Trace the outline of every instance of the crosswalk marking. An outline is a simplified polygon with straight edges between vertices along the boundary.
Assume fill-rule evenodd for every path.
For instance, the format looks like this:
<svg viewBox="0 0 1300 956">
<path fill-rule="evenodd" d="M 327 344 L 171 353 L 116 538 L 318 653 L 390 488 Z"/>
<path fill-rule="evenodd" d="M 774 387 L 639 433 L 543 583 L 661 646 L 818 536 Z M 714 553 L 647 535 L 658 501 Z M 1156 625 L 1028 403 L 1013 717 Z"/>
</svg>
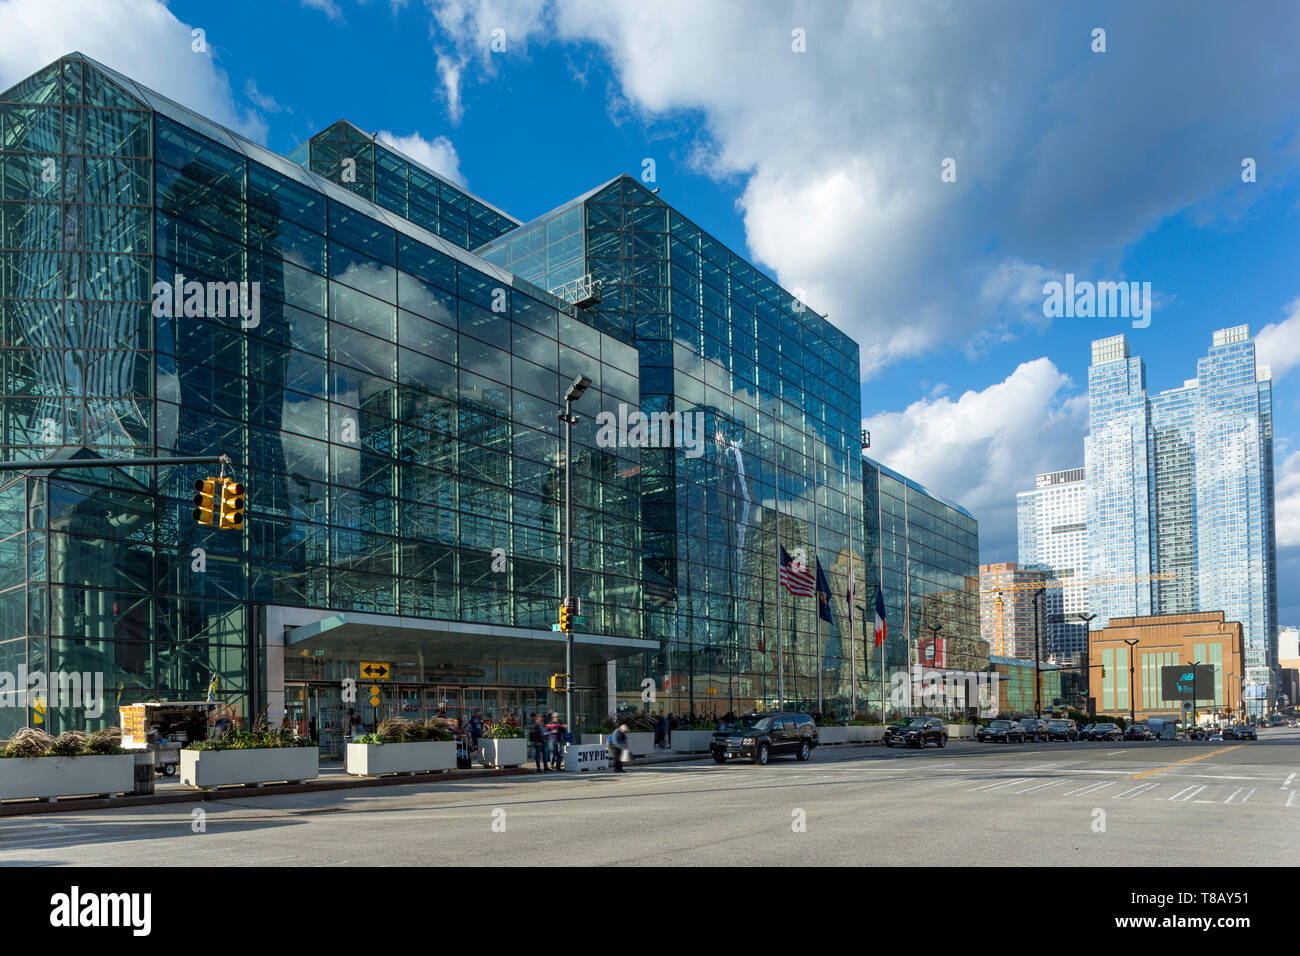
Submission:
<svg viewBox="0 0 1300 956">
<path fill-rule="evenodd" d="M 1132 799 L 1139 795 L 1146 793 L 1160 786 L 1160 784 L 1152 783 L 1146 783 L 1115 795 L 1112 799 Z"/>
<path fill-rule="evenodd" d="M 1190 800 L 1202 791 L 1206 789 L 1206 785 L 1196 785 L 1185 788 L 1169 798 L 1170 801 L 1177 801 L 1186 802 Z"/>
<path fill-rule="evenodd" d="M 1223 802 L 1226 804 L 1237 802 L 1244 804 L 1250 799 L 1251 795 L 1255 794 L 1257 788 L 1238 788 Z M 1238 802 L 1238 796 L 1242 796 Z"/>
<path fill-rule="evenodd" d="M 1296 775 L 1297 774 L 1293 772 L 1287 777 L 1285 781 L 1282 785 L 1281 789 L 1288 789 L 1290 786 Z"/>
<path fill-rule="evenodd" d="M 1054 780 L 1039 784 L 1023 790 L 1016 791 L 1017 794 L 1030 793 L 1050 789 L 1057 786 L 1074 782 L 1072 779 L 1063 779 L 1061 780 Z"/>
<path fill-rule="evenodd" d="M 1298 794 L 1300 794 L 1300 790 L 1293 790 L 1289 792 L 1286 804 L 1287 807 L 1300 806 L 1296 799 Z"/>
<path fill-rule="evenodd" d="M 984 791 L 991 791 L 1029 781 L 1031 778 L 1013 778 L 1015 779 L 1007 780 L 992 784 L 988 784 L 971 789 L 971 792 Z"/>
<path fill-rule="evenodd" d="M 1113 785 L 1117 781 L 1107 781 L 1080 788 L 1066 793 L 1065 796 L 1080 795 L 1086 795 Z"/>
</svg>

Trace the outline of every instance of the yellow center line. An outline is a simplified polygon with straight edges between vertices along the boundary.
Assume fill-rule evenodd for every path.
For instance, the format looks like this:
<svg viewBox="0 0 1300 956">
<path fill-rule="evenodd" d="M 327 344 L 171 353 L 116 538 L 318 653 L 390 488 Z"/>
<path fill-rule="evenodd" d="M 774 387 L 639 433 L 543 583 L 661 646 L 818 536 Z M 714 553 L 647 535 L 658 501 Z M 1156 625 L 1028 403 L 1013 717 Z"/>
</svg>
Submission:
<svg viewBox="0 0 1300 956">
<path fill-rule="evenodd" d="M 1181 760 L 1167 766 L 1154 769 L 1128 777 L 1128 779 L 1140 779 L 1145 777 L 1163 772 L 1183 764 L 1197 761 L 1228 752 L 1228 751 L 1239 748 L 1242 745 L 1234 745 L 1225 748 Z"/>
</svg>

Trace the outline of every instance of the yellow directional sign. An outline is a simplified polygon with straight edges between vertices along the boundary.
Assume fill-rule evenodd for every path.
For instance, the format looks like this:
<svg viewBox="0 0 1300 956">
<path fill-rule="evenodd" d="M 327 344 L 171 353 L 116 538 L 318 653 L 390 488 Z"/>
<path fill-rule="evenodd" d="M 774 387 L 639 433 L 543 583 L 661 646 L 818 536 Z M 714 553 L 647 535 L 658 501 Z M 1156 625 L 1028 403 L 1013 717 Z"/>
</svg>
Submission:
<svg viewBox="0 0 1300 956">
<path fill-rule="evenodd" d="M 372 680 L 386 680 L 390 679 L 391 664 L 387 662 L 374 662 L 362 661 L 360 664 L 360 675 L 363 679 Z"/>
<path fill-rule="evenodd" d="M 33 721 L 36 725 L 44 723 L 46 704 L 44 698 L 36 697 L 33 701 L 33 711 L 34 709 Z"/>
<path fill-rule="evenodd" d="M 371 706 L 375 707 L 379 706 L 381 689 L 379 685 L 372 685 L 370 689 L 370 700 Z"/>
</svg>

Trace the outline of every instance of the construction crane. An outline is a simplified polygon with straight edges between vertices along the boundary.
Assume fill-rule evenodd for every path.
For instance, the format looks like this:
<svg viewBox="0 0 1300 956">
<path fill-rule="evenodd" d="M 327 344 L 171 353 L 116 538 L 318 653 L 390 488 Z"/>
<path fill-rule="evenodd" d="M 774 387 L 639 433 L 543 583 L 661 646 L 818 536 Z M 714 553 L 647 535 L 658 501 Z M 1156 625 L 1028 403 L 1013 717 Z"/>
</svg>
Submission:
<svg viewBox="0 0 1300 956">
<path fill-rule="evenodd" d="M 1113 584 L 1127 584 L 1174 579 L 1178 576 L 1170 573 L 1160 573 L 1151 575 L 1142 575 L 1078 580 L 1071 578 L 992 585 L 987 590 L 996 591 L 995 604 L 996 615 L 995 628 L 996 647 L 1005 651 L 1004 636 L 1004 604 L 1001 592 L 1038 591 L 1045 591 L 1050 588 L 1096 587 Z"/>
</svg>

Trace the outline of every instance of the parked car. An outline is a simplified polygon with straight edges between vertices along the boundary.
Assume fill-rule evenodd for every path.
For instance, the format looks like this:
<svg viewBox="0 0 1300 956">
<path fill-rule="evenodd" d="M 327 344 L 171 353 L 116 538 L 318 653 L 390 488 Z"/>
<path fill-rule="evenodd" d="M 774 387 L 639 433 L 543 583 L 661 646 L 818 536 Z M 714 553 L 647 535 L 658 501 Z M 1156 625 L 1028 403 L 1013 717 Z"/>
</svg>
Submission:
<svg viewBox="0 0 1300 956">
<path fill-rule="evenodd" d="M 709 750 L 716 763 L 724 763 L 731 758 L 747 758 L 760 765 L 766 765 L 772 756 L 794 755 L 803 762 L 810 758 L 812 748 L 818 745 L 818 731 L 813 719 L 809 714 L 780 712 L 745 716 L 727 730 L 715 733 Z"/>
<path fill-rule="evenodd" d="M 941 748 L 946 746 L 948 735 L 946 726 L 942 719 L 937 717 L 914 717 L 885 737 L 886 746 L 903 746 L 923 748 L 929 743 L 934 743 Z"/>
<path fill-rule="evenodd" d="M 991 720 L 988 726 L 981 726 L 977 732 L 977 740 L 981 742 L 986 741 L 1008 743 L 1013 741 L 1024 742 L 1025 736 L 1023 729 L 1013 721 L 1000 719 Z"/>
<path fill-rule="evenodd" d="M 1224 739 L 1253 740 L 1258 740 L 1257 732 L 1254 727 L 1246 724 L 1239 724 L 1224 730 Z"/>
<path fill-rule="evenodd" d="M 1141 724 L 1133 724 L 1128 727 L 1123 734 L 1122 739 L 1126 741 L 1147 741 L 1156 740 L 1157 736 L 1147 727 Z"/>
<path fill-rule="evenodd" d="M 1047 720 L 1039 718 L 1027 717 L 1022 718 L 1020 722 L 1025 731 L 1026 739 L 1033 741 L 1041 740 L 1046 741 L 1050 739 L 1050 732 Z"/>
<path fill-rule="evenodd" d="M 1048 740 L 1078 741 L 1078 730 L 1077 723 L 1072 719 L 1048 719 Z"/>
<path fill-rule="evenodd" d="M 1090 739 L 1096 741 L 1117 741 L 1122 739 L 1122 733 L 1117 725 L 1113 723 L 1099 723 L 1094 725 Z"/>
<path fill-rule="evenodd" d="M 1079 729 L 1078 738 L 1080 740 L 1090 740 L 1092 732 L 1097 725 L 1094 723 L 1090 723 Z"/>
</svg>

